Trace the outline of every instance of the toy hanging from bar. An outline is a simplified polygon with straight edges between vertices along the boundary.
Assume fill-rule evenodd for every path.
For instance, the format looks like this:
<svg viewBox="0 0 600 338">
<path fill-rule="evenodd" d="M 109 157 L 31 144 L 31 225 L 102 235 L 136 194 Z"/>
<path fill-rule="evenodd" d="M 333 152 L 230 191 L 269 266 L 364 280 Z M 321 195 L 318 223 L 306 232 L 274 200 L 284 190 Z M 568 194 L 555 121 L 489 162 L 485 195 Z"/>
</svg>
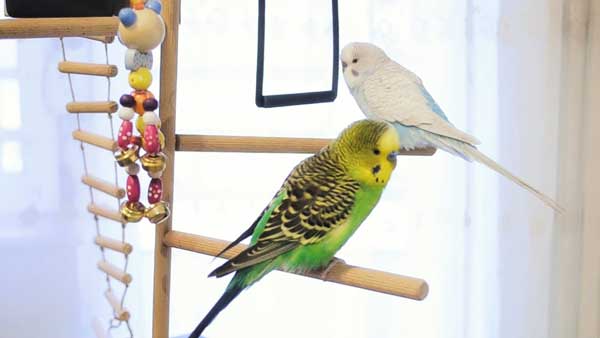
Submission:
<svg viewBox="0 0 600 338">
<path fill-rule="evenodd" d="M 124 219 L 129 222 L 139 222 L 144 216 L 154 223 L 159 223 L 169 217 L 170 212 L 168 204 L 162 200 L 162 182 L 161 177 L 166 165 L 166 157 L 162 151 L 165 145 L 164 136 L 160 130 L 160 120 L 154 111 L 158 108 L 158 102 L 148 88 L 152 83 L 152 75 L 150 70 L 153 63 L 152 50 L 161 44 L 165 35 L 165 25 L 160 15 L 161 3 L 156 0 L 131 0 L 131 8 L 123 8 L 119 14 L 120 22 L 118 32 L 119 39 L 128 49 L 125 55 L 125 68 L 131 71 L 128 78 L 129 84 L 133 89 L 132 93 L 122 95 L 120 99 L 121 107 L 119 111 L 119 116 L 122 120 L 118 135 L 118 142 L 119 150 L 115 155 L 118 164 L 124 168 L 128 174 L 127 183 L 127 201 L 121 205 L 120 212 Z M 140 201 L 141 189 L 138 174 L 141 167 L 136 163 L 140 159 L 141 166 L 151 178 L 148 188 L 148 208 Z M 135 126 L 140 136 L 135 136 L 133 119 L 137 116 Z M 141 158 L 139 153 L 142 148 L 146 152 Z"/>
</svg>

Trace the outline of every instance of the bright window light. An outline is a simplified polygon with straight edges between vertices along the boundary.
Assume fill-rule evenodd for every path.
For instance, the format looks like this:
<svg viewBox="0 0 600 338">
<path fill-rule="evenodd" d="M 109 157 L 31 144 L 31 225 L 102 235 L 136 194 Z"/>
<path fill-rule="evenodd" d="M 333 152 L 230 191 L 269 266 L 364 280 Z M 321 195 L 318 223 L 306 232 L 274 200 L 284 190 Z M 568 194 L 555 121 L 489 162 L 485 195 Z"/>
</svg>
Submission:
<svg viewBox="0 0 600 338">
<path fill-rule="evenodd" d="M 22 151 L 21 144 L 18 142 L 12 141 L 2 143 L 1 154 L 2 164 L 2 168 L 5 173 L 10 173 L 14 174 L 22 172 L 23 168 Z"/>
<path fill-rule="evenodd" d="M 15 130 L 21 128 L 20 91 L 18 81 L 15 79 L 0 79 L 0 129 L 9 130 Z"/>
</svg>

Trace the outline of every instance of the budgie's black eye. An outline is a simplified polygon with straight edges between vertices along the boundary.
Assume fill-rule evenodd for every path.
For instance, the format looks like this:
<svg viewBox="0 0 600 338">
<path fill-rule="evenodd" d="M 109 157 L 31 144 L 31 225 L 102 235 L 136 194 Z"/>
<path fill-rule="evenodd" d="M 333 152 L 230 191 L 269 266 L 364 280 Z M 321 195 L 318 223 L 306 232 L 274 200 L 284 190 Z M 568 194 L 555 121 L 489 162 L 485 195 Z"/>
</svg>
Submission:
<svg viewBox="0 0 600 338">
<path fill-rule="evenodd" d="M 359 59 L 355 58 L 352 60 L 352 64 L 353 62 L 354 64 L 358 62 L 358 60 Z"/>
<path fill-rule="evenodd" d="M 376 148 L 377 149 L 373 149 L 373 153 L 376 155 L 380 155 L 380 150 Z"/>
</svg>

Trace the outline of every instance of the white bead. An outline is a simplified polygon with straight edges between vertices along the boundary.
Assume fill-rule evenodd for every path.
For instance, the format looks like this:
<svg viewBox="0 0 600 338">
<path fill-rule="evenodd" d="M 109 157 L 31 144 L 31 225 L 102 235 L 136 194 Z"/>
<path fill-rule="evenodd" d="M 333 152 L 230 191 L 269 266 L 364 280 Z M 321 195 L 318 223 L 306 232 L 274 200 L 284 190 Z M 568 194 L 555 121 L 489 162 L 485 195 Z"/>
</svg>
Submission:
<svg viewBox="0 0 600 338">
<path fill-rule="evenodd" d="M 141 67 L 145 67 L 146 68 L 151 69 L 153 64 L 153 58 L 151 50 L 145 53 L 139 51 L 135 49 L 128 49 L 125 54 L 125 65 L 126 69 L 134 71 Z"/>
<path fill-rule="evenodd" d="M 134 116 L 135 114 L 133 109 L 128 107 L 121 107 L 119 110 L 118 115 L 120 119 L 128 121 L 131 120 Z"/>
<path fill-rule="evenodd" d="M 152 178 L 161 178 L 163 173 L 162 171 L 158 172 L 148 172 L 148 175 Z"/>
<path fill-rule="evenodd" d="M 127 166 L 125 170 L 126 170 L 127 174 L 132 175 L 136 175 L 138 174 L 140 170 L 140 166 L 136 163 L 134 163 Z"/>
<path fill-rule="evenodd" d="M 146 111 L 148 112 L 144 112 L 143 116 L 143 120 L 145 125 L 155 125 L 155 126 L 160 124 L 160 120 L 156 114 L 157 113 L 155 113 L 151 111 Z"/>
</svg>

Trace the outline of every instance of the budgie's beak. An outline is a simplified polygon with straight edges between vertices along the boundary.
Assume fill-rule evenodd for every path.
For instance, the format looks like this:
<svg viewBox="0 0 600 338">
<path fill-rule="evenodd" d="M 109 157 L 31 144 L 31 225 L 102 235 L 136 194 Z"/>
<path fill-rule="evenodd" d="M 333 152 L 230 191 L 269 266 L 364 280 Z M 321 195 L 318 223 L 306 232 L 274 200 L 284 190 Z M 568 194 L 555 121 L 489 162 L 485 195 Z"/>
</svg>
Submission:
<svg viewBox="0 0 600 338">
<path fill-rule="evenodd" d="M 396 163 L 396 158 L 399 154 L 399 151 L 392 151 L 392 152 L 388 154 L 387 159 L 389 161 L 392 163 Z"/>
<path fill-rule="evenodd" d="M 346 62 L 342 61 L 341 61 L 343 72 L 345 70 L 348 64 Z"/>
</svg>

